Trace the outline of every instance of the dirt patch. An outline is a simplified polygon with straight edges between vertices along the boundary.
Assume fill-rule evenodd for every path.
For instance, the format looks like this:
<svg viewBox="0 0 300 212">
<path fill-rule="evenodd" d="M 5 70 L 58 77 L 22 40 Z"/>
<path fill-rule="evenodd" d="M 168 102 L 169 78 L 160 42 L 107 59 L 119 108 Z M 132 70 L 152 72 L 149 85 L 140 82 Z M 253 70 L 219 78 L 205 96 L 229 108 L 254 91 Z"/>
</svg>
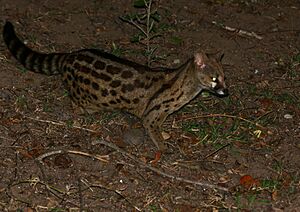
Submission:
<svg viewBox="0 0 300 212">
<path fill-rule="evenodd" d="M 209 95 L 201 95 L 178 112 L 170 116 L 164 125 L 164 131 L 172 137 L 167 140 L 168 150 L 157 163 L 151 164 L 155 158 L 155 148 L 137 121 L 120 112 L 92 114 L 80 114 L 73 109 L 58 76 L 48 77 L 25 71 L 10 55 L 3 42 L 0 42 L 0 88 L 0 177 L 0 211 L 30 210 L 45 211 L 83 210 L 90 211 L 171 211 L 252 210 L 268 211 L 275 210 L 300 211 L 300 144 L 300 50 L 300 1 L 212 1 L 167 1 L 157 1 L 154 5 L 161 17 L 160 26 L 164 26 L 160 37 L 155 40 L 158 49 L 157 54 L 166 56 L 165 61 L 158 61 L 158 65 L 175 66 L 174 61 L 184 62 L 195 50 L 200 48 L 210 51 L 221 51 L 225 53 L 224 61 L 230 96 L 222 99 Z M 122 50 L 122 56 L 143 63 L 147 61 L 141 53 L 144 47 L 130 42 L 137 29 L 119 20 L 120 16 L 135 11 L 131 1 L 84 1 L 44 1 L 1 0 L 1 21 L 8 20 L 13 22 L 19 35 L 34 49 L 45 52 L 66 52 L 83 48 L 102 48 L 108 51 L 113 51 L 113 44 Z M 259 35 L 262 39 L 224 29 L 224 25 Z M 203 182 L 227 189 L 229 192 L 198 185 Z M 129 128 L 136 124 L 134 134 L 128 134 Z"/>
</svg>

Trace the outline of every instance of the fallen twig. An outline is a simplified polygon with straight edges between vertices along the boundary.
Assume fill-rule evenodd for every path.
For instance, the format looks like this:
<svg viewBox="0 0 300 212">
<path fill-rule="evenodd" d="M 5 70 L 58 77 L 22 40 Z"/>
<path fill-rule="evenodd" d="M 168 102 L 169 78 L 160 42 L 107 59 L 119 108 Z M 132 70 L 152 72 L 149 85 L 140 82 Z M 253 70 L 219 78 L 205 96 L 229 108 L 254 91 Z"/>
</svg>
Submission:
<svg viewBox="0 0 300 212">
<path fill-rule="evenodd" d="M 47 120 L 36 118 L 31 117 L 24 115 L 24 117 L 32 120 L 40 122 L 47 123 L 60 126 L 63 126 L 67 127 L 68 125 L 66 123 L 62 122 L 57 122 L 49 120 Z M 72 128 L 80 129 L 86 131 L 94 133 L 95 133 L 97 132 L 88 128 L 83 127 L 74 125 L 72 125 Z"/>
<path fill-rule="evenodd" d="M 214 155 L 221 150 L 230 145 L 230 143 L 229 143 L 227 144 L 226 144 L 222 146 L 213 152 L 204 157 L 205 158 L 203 160 L 207 159 L 207 158 L 212 156 L 213 155 Z"/>
<path fill-rule="evenodd" d="M 231 32 L 234 32 L 240 35 L 245 35 L 251 37 L 253 37 L 260 40 L 264 38 L 263 37 L 258 35 L 254 32 L 250 32 L 243 30 L 227 26 L 221 23 L 214 21 L 212 21 L 212 25 L 213 24 L 222 28 Z"/>
<path fill-rule="evenodd" d="M 137 159 L 132 155 L 121 149 L 115 145 L 111 143 L 107 142 L 103 140 L 100 140 L 96 143 L 101 144 L 103 144 L 104 145 L 115 150 L 120 153 L 124 156 L 129 158 L 134 161 L 138 163 L 141 167 L 146 168 L 160 175 L 171 179 L 174 180 L 191 184 L 208 188 L 213 189 L 215 189 L 227 192 L 229 191 L 227 188 L 211 184 L 206 182 L 202 182 L 196 181 L 191 180 L 169 174 L 162 171 L 147 164 Z"/>
<path fill-rule="evenodd" d="M 91 155 L 91 154 L 79 151 L 71 150 L 55 150 L 57 151 L 48 152 L 44 154 L 39 156 L 37 159 L 39 162 L 44 163 L 41 161 L 47 157 L 57 154 L 63 154 L 67 153 L 74 154 L 78 154 L 84 156 L 90 157 L 106 163 L 108 162 L 109 156 L 107 155 L 102 156 L 96 155 Z"/>
</svg>

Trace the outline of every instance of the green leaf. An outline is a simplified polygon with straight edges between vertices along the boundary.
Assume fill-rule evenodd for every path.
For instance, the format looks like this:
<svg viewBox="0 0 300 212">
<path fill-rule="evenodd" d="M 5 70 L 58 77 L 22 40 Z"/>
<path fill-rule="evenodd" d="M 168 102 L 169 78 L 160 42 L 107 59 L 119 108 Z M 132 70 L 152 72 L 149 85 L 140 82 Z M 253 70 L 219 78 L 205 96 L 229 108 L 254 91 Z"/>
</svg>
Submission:
<svg viewBox="0 0 300 212">
<path fill-rule="evenodd" d="M 150 16 L 154 21 L 159 22 L 160 22 L 161 18 L 160 14 L 156 11 L 155 11 L 153 12 L 152 12 Z"/>
<path fill-rule="evenodd" d="M 149 32 L 152 32 L 154 24 L 154 21 L 151 21 L 149 29 Z"/>
<path fill-rule="evenodd" d="M 119 47 L 113 42 L 112 43 L 112 49 L 111 53 L 116 56 L 120 57 L 123 53 L 123 50 Z"/>
<path fill-rule="evenodd" d="M 134 3 L 134 7 L 139 8 L 145 8 L 146 7 L 145 0 L 135 0 Z M 146 3 L 150 2 L 148 1 L 150 0 L 146 0 Z"/>
<path fill-rule="evenodd" d="M 133 43 L 137 43 L 144 39 L 146 37 L 142 35 L 144 34 L 138 34 L 134 35 L 134 36 L 130 38 L 130 42 Z"/>
</svg>

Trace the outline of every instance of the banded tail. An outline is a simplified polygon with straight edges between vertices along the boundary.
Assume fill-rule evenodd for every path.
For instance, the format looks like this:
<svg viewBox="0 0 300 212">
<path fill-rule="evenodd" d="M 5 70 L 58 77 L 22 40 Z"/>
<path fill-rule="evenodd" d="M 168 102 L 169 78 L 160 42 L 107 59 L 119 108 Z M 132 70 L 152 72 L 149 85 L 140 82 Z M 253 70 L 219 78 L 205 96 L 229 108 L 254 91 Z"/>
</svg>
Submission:
<svg viewBox="0 0 300 212">
<path fill-rule="evenodd" d="M 3 39 L 12 55 L 27 69 L 34 72 L 49 75 L 60 74 L 62 71 L 61 67 L 64 60 L 67 54 L 57 53 L 53 53 L 47 54 L 41 53 L 34 51 L 28 47 L 18 38 L 16 34 L 12 23 L 7 21 L 4 26 L 3 31 Z"/>
</svg>

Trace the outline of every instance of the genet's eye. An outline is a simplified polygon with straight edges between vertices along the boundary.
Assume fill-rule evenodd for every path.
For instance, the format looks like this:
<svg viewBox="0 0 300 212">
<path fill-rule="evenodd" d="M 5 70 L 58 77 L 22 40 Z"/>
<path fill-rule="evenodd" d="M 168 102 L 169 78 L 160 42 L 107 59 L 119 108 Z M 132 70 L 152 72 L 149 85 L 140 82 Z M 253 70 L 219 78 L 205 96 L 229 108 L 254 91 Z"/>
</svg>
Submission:
<svg viewBox="0 0 300 212">
<path fill-rule="evenodd" d="M 212 80 L 213 82 L 217 82 L 217 78 L 215 77 L 213 77 Z"/>
</svg>

